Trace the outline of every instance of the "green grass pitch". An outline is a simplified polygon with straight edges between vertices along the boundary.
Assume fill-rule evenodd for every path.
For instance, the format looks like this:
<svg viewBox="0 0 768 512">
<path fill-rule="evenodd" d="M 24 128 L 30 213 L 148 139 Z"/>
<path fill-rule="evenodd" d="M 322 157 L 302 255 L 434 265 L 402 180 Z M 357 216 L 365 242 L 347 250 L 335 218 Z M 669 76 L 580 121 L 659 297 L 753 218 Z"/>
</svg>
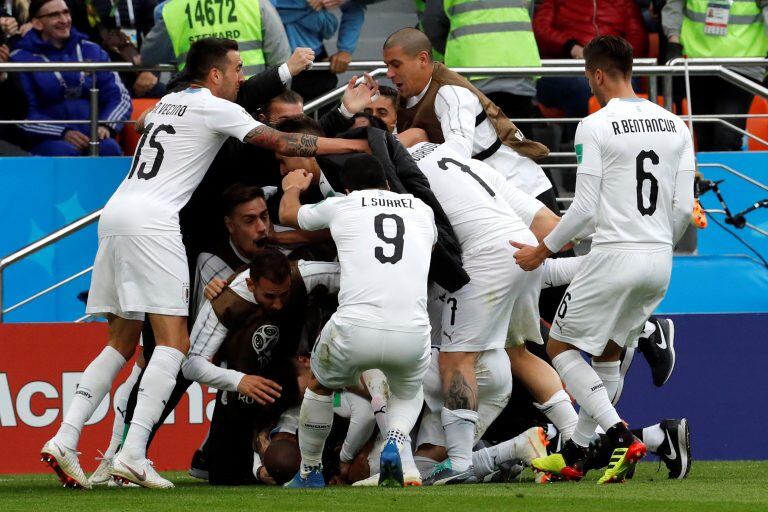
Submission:
<svg viewBox="0 0 768 512">
<path fill-rule="evenodd" d="M 637 511 L 660 512 L 689 511 L 768 511 L 768 461 L 702 462 L 696 461 L 689 478 L 683 481 L 667 481 L 664 466 L 658 473 L 656 462 L 641 463 L 633 480 L 625 484 L 597 486 L 598 472 L 591 472 L 583 482 L 540 485 L 532 484 L 530 471 L 525 472 L 520 482 L 505 484 L 467 485 L 444 487 L 393 489 L 335 487 L 322 490 L 287 490 L 262 486 L 240 487 L 213 487 L 180 473 L 166 475 L 178 485 L 174 490 L 152 491 L 144 489 L 115 489 L 101 488 L 91 491 L 76 491 L 60 488 L 54 475 L 0 475 L 0 512 L 36 510 L 78 512 L 111 510 L 118 511 L 209 511 L 213 510 L 294 511 L 412 511 L 420 512 L 458 510 L 470 512 L 492 510 L 517 511 Z"/>
</svg>

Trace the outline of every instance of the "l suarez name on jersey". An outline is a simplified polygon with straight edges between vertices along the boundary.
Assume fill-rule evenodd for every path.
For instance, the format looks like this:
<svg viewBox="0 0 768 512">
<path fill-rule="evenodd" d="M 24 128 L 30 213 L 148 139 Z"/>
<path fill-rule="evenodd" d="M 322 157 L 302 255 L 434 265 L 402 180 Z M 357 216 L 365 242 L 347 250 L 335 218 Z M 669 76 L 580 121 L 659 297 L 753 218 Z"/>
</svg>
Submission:
<svg viewBox="0 0 768 512">
<path fill-rule="evenodd" d="M 643 133 L 666 132 L 677 133 L 675 123 L 672 119 L 656 118 L 651 119 L 623 119 L 619 121 L 612 121 L 611 124 L 615 135 L 631 133 Z"/>
<path fill-rule="evenodd" d="M 361 206 L 364 207 L 376 206 L 381 207 L 396 207 L 414 209 L 412 199 L 408 198 L 396 199 L 369 197 L 361 197 L 362 201 Z"/>
</svg>

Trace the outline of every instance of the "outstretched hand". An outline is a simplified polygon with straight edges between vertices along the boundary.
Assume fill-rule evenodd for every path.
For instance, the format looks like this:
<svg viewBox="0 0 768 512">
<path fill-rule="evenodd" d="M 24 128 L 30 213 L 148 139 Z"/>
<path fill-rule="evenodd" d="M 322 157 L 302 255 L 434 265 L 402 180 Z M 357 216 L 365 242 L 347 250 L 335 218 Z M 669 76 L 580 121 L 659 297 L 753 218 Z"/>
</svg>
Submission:
<svg viewBox="0 0 768 512">
<path fill-rule="evenodd" d="M 342 98 L 342 102 L 346 110 L 353 115 L 358 113 L 371 103 L 378 94 L 379 86 L 378 82 L 372 78 L 370 74 L 365 73 L 363 82 L 357 86 L 358 76 L 353 76 L 348 83 L 346 89 Z"/>
<path fill-rule="evenodd" d="M 520 243 L 514 241 L 510 241 L 509 244 L 518 249 L 514 254 L 514 258 L 517 264 L 525 271 L 532 271 L 539 267 L 550 254 L 549 250 L 542 244 L 536 247 Z"/>
</svg>

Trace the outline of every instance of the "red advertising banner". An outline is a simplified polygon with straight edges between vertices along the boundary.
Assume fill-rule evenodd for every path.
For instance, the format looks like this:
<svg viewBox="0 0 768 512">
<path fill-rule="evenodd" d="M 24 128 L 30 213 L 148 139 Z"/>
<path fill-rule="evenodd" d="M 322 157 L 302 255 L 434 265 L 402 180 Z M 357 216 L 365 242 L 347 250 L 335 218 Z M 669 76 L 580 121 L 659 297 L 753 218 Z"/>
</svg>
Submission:
<svg viewBox="0 0 768 512">
<path fill-rule="evenodd" d="M 0 459 L 0 474 L 45 472 L 49 469 L 40 460 L 40 449 L 47 440 L 55 434 L 86 366 L 104 347 L 107 335 L 106 323 L 63 324 L 0 324 L 0 445 L 3 455 Z M 209 427 L 216 393 L 194 383 L 154 440 L 148 456 L 159 470 L 182 470 L 188 468 L 193 453 L 200 445 Z M 99 450 L 104 451 L 109 444 L 114 416 L 112 401 L 114 393 L 127 377 L 136 356 L 124 366 L 111 390 L 84 428 L 79 446 L 81 464 L 86 472 L 94 470 L 98 463 Z"/>
</svg>

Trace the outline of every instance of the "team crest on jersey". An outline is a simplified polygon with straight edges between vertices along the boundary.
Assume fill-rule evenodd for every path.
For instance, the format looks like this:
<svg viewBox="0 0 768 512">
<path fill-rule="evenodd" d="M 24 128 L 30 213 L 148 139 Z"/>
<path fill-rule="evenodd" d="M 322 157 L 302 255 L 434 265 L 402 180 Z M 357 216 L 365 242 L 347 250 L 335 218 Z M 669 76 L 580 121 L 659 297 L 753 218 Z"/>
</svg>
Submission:
<svg viewBox="0 0 768 512">
<path fill-rule="evenodd" d="M 252 347 L 257 357 L 259 363 L 261 366 L 268 364 L 271 359 L 271 353 L 274 346 L 279 339 L 279 328 L 274 325 L 262 325 L 255 330 L 252 339 Z"/>
</svg>

